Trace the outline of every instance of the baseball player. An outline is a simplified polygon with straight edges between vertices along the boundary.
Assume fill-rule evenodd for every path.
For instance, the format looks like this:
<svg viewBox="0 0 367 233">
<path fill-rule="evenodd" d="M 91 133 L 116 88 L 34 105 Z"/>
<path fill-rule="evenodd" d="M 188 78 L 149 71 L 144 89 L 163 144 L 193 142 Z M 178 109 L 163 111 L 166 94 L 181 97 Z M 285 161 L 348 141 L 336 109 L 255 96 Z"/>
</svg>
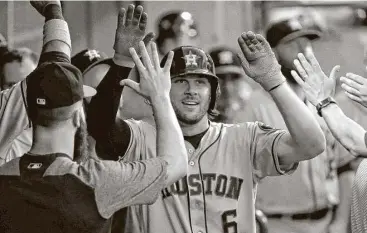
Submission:
<svg viewBox="0 0 367 233">
<path fill-rule="evenodd" d="M 280 68 L 269 45 L 262 36 L 249 32 L 242 34 L 238 41 L 246 59 L 242 60 L 247 74 L 262 85 L 265 90 L 269 91 L 279 105 L 291 131 L 277 130 L 261 123 L 225 124 L 212 122 L 207 118 L 214 112 L 219 80 L 215 74 L 213 61 L 202 49 L 191 46 L 184 46 L 174 49 L 174 56 L 170 72 L 171 76 L 171 101 L 185 138 L 185 144 L 189 157 L 188 175 L 174 184 L 163 189 L 157 201 L 151 205 L 140 205 L 126 209 L 124 218 L 114 217 L 114 232 L 197 232 L 255 232 L 255 211 L 254 204 L 257 182 L 265 176 L 286 174 L 294 171 L 299 161 L 312 158 L 324 150 L 325 139 L 316 121 L 299 99 L 295 98 L 280 72 Z M 132 161 L 156 157 L 155 150 L 156 132 L 153 125 L 144 121 L 137 121 L 132 119 L 124 120 L 115 117 L 119 100 L 118 96 L 123 90 L 117 85 L 121 79 L 113 75 L 107 75 L 98 86 L 96 95 L 91 101 L 87 119 L 90 132 L 96 140 L 99 156 L 109 159 Z M 140 92 L 138 84 L 128 78 L 120 83 Z M 132 56 L 141 76 L 150 71 L 139 68 L 140 61 L 132 49 Z M 155 44 L 152 42 L 152 54 L 158 64 L 158 54 Z M 142 47 L 143 62 L 147 55 Z M 110 156 L 113 154 L 115 158 L 104 156 L 103 152 Z M 167 54 L 162 61 L 163 64 L 167 59 Z M 113 100 L 114 109 L 110 107 Z M 301 151 L 308 153 L 295 153 Z M 120 228 L 116 227 L 119 222 Z"/>
<path fill-rule="evenodd" d="M 82 82 L 82 73 L 69 63 L 71 43 L 67 24 L 62 17 L 60 2 L 52 1 L 33 1 L 31 5 L 45 17 L 43 48 L 40 65 L 27 78 L 27 90 L 26 97 L 29 115 L 33 126 L 33 142 L 31 150 L 23 156 L 0 166 L 0 231 L 13 233 L 32 232 L 89 232 L 108 232 L 111 215 L 119 209 L 131 205 L 153 203 L 158 196 L 161 189 L 185 175 L 187 171 L 187 157 L 182 134 L 169 98 L 170 79 L 169 74 L 173 53 L 171 52 L 163 68 L 151 62 L 149 57 L 144 57 L 144 65 L 154 72 L 144 75 L 139 86 L 142 94 L 149 98 L 154 109 L 155 119 L 160 127 L 157 131 L 157 157 L 149 160 L 129 163 L 97 160 L 88 158 L 81 164 L 74 162 L 83 152 L 76 153 L 79 146 L 83 147 L 86 128 L 82 105 L 83 96 L 89 96 L 95 93 L 91 88 L 86 89 Z M 133 27 L 144 32 L 145 26 L 138 23 Z M 144 22 L 144 16 L 141 11 L 135 15 Z M 125 11 L 120 10 L 119 19 L 123 18 Z"/>
<path fill-rule="evenodd" d="M 217 101 L 217 108 L 219 112 L 219 115 L 216 121 L 227 123 L 238 123 L 242 121 L 235 122 L 233 118 L 237 115 L 238 112 L 245 108 L 246 103 L 250 96 L 252 92 L 252 88 L 249 84 L 249 78 L 245 76 L 245 74 L 241 66 L 240 60 L 236 54 L 236 52 L 231 49 L 227 47 L 217 47 L 210 50 L 209 54 L 212 58 L 214 62 L 216 73 L 219 79 L 220 89 L 221 87 L 221 93 L 220 97 Z"/>
<path fill-rule="evenodd" d="M 158 21 L 158 28 L 157 32 L 158 34 L 156 41 L 159 53 L 159 57 L 161 58 L 171 50 L 182 45 L 190 45 L 197 46 L 199 39 L 199 30 L 196 22 L 191 13 L 184 11 L 165 13 Z M 121 105 L 118 114 L 121 118 L 126 119 L 133 118 L 137 120 L 143 120 L 152 124 L 153 124 L 153 116 L 151 107 L 148 101 L 139 95 L 130 88 L 124 88 L 121 99 Z M 134 68 L 128 78 L 134 81 L 139 82 L 138 72 Z"/>
<path fill-rule="evenodd" d="M 367 157 L 367 133 L 365 129 L 351 119 L 347 117 L 339 107 L 337 103 L 333 98 L 335 91 L 336 78 L 334 73 L 330 73 L 330 78 L 326 76 L 312 52 L 306 51 L 305 55 L 299 54 L 295 61 L 295 65 L 297 72 L 292 71 L 292 75 L 302 88 L 306 96 L 313 102 L 309 101 L 316 107 L 318 114 L 323 117 L 328 127 L 334 136 L 349 152 L 355 156 Z M 351 216 L 352 228 L 352 233 L 359 233 L 367 231 L 366 195 L 367 191 L 366 180 L 366 172 L 367 163 L 363 159 L 357 171 L 353 187 L 352 206 Z M 348 91 L 347 95 L 352 99 L 361 102 L 361 90 L 365 89 L 361 77 L 353 74 L 347 74 L 347 77 L 342 77 L 343 88 Z M 355 87 L 355 90 L 350 89 Z"/>
<path fill-rule="evenodd" d="M 345 164 L 338 164 L 340 157 L 347 157 L 349 153 L 332 137 L 325 124 L 319 118 L 304 96 L 303 92 L 290 74 L 294 58 L 298 53 L 307 50 L 312 50 L 311 41 L 320 37 L 321 31 L 314 29 L 318 26 L 307 24 L 298 18 L 292 18 L 273 24 L 267 29 L 267 36 L 276 54 L 287 81 L 297 95 L 311 110 L 323 129 L 327 143 L 326 151 L 313 159 L 300 163 L 299 169 L 290 176 L 270 177 L 263 180 L 259 185 L 258 189 L 256 207 L 264 212 L 268 218 L 269 232 L 293 232 L 346 232 L 348 220 L 349 207 L 348 202 L 346 208 L 339 208 L 335 214 L 335 210 L 341 201 L 339 190 L 346 186 L 339 187 L 337 168 Z M 276 104 L 269 95 L 261 91 L 256 91 L 251 97 L 241 116 L 248 121 L 258 120 L 282 129 L 288 128 Z M 351 169 L 343 171 L 352 173 Z"/>
</svg>

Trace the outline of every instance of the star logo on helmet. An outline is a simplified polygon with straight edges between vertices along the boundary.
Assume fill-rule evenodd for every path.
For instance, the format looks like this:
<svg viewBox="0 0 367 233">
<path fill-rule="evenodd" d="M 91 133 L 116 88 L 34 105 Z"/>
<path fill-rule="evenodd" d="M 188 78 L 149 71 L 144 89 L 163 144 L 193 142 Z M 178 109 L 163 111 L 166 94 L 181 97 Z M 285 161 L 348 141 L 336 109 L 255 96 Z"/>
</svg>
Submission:
<svg viewBox="0 0 367 233">
<path fill-rule="evenodd" d="M 229 64 L 233 63 L 233 59 L 232 54 L 230 51 L 223 51 L 218 54 L 219 59 L 219 63 L 222 64 Z"/>
<path fill-rule="evenodd" d="M 197 58 L 198 60 L 198 55 L 194 54 L 193 55 L 190 49 L 189 54 L 188 54 L 183 57 L 184 60 L 185 58 L 185 63 L 186 67 L 192 67 L 196 68 L 198 67 Z"/>
<path fill-rule="evenodd" d="M 101 58 L 101 56 L 98 51 L 94 50 L 90 50 L 86 52 L 85 55 L 88 56 L 89 60 L 92 61 L 92 60 L 97 58 Z"/>
</svg>

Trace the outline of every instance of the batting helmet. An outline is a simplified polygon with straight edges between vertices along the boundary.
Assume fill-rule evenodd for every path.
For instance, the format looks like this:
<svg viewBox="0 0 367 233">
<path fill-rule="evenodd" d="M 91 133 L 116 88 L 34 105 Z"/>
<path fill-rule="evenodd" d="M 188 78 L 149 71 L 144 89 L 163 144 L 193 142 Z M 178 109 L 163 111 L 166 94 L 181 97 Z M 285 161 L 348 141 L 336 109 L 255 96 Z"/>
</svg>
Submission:
<svg viewBox="0 0 367 233">
<path fill-rule="evenodd" d="M 205 53 L 202 49 L 192 46 L 180 46 L 171 51 L 175 52 L 170 70 L 170 74 L 171 78 L 188 75 L 199 75 L 208 78 L 211 85 L 211 101 L 209 107 L 209 113 L 214 114 L 215 110 L 216 100 L 219 97 L 220 93 L 218 78 L 215 73 L 214 63 L 212 59 L 209 54 Z M 168 54 L 166 54 L 163 58 L 161 62 L 161 66 L 163 66 L 167 60 Z"/>
<path fill-rule="evenodd" d="M 192 38 L 198 37 L 198 30 L 195 21 L 192 16 L 189 12 L 183 12 L 179 11 L 177 12 L 173 12 L 165 15 L 159 20 L 158 27 L 158 36 L 156 40 L 159 49 L 167 38 L 176 38 L 181 35 L 185 34 Z"/>
<path fill-rule="evenodd" d="M 110 58 L 104 53 L 97 50 L 91 49 L 85 49 L 74 55 L 71 59 L 71 63 L 75 66 L 84 74 L 89 70 L 95 66 L 99 64 L 106 64 L 111 65 L 112 63 L 112 59 Z"/>
<path fill-rule="evenodd" d="M 213 59 L 216 71 L 216 74 L 226 74 L 231 73 L 243 75 L 243 71 L 240 60 L 236 54 L 236 52 L 229 48 L 225 47 L 219 47 L 212 49 L 209 53 L 209 54 L 212 58 Z"/>
<path fill-rule="evenodd" d="M 266 31 L 266 38 L 272 48 L 276 46 L 281 42 L 287 41 L 303 36 L 313 40 L 321 37 L 322 33 L 322 29 L 320 25 L 317 24 L 315 20 L 308 16 L 300 15 L 300 16 L 278 22 L 270 25 Z"/>
</svg>

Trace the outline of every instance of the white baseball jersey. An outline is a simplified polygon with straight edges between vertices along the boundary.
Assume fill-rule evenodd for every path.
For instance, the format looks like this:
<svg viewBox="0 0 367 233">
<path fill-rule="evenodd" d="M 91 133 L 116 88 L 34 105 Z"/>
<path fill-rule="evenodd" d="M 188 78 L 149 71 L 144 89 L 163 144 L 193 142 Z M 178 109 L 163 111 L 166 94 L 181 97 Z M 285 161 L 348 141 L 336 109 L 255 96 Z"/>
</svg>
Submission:
<svg viewBox="0 0 367 233">
<path fill-rule="evenodd" d="M 29 120 L 26 108 L 26 80 L 25 80 L 16 84 L 9 89 L 0 92 L 0 161 L 0 165 L 13 159 L 20 156 L 29 151 L 32 141 L 32 134 L 30 126 L 30 120 Z"/>
<path fill-rule="evenodd" d="M 279 139 L 285 134 L 284 130 L 273 129 L 261 123 L 225 124 L 211 122 L 208 130 L 203 137 L 197 149 L 185 140 L 186 147 L 189 157 L 188 172 L 187 176 L 161 191 L 161 195 L 153 205 L 141 205 L 128 208 L 125 228 L 125 232 L 166 233 L 230 233 L 234 232 L 249 233 L 255 232 L 255 201 L 257 182 L 264 177 L 289 173 L 295 170 L 298 164 L 294 164 L 286 171 L 281 169 L 278 160 Z M 156 156 L 156 131 L 154 127 L 143 121 L 127 120 L 131 133 L 130 143 L 123 159 L 127 161 L 132 161 L 151 158 Z"/>
</svg>

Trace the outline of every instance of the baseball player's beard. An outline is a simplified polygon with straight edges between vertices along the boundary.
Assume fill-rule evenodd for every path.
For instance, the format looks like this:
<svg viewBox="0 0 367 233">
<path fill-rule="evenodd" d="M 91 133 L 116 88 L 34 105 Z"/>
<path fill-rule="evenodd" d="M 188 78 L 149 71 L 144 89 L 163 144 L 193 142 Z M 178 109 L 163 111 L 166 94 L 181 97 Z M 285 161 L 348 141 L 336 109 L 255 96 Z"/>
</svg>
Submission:
<svg viewBox="0 0 367 233">
<path fill-rule="evenodd" d="M 89 155 L 90 155 L 88 139 L 87 124 L 83 121 L 80 122 L 80 126 L 77 130 L 75 135 L 74 146 L 74 161 L 81 163 L 88 159 Z"/>
<path fill-rule="evenodd" d="M 192 125 L 197 123 L 201 120 L 202 120 L 205 115 L 207 114 L 209 107 L 210 102 L 210 98 L 204 103 L 200 103 L 199 105 L 199 109 L 196 111 L 190 112 L 186 110 L 180 109 L 181 108 L 174 105 L 176 104 L 172 104 L 174 110 L 177 118 L 179 122 L 189 125 Z"/>
</svg>

